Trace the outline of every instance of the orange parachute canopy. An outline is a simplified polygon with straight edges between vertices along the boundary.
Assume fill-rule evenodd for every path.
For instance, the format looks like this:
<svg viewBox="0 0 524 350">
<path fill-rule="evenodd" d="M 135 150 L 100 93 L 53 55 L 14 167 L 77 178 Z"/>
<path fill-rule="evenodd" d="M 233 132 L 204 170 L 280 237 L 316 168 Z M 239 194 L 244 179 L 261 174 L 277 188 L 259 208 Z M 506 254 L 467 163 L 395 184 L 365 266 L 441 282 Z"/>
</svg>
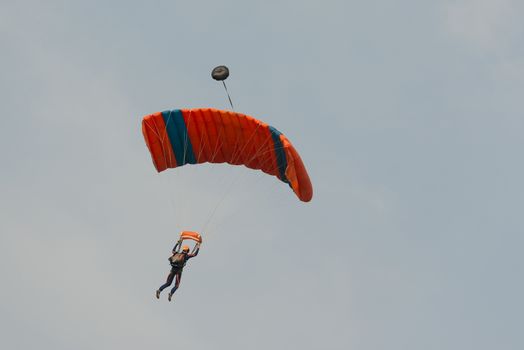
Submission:
<svg viewBox="0 0 524 350">
<path fill-rule="evenodd" d="M 234 165 L 244 165 L 249 168 L 261 170 L 265 173 L 275 176 L 284 182 L 289 184 L 300 200 L 307 202 L 311 200 L 313 192 L 311 182 L 304 165 L 298 153 L 288 139 L 281 132 L 265 123 L 252 117 L 235 112 L 206 108 L 196 109 L 178 109 L 151 114 L 144 117 L 142 123 L 142 132 L 156 168 L 158 172 L 188 164 L 213 163 L 228 163 Z"/>
</svg>

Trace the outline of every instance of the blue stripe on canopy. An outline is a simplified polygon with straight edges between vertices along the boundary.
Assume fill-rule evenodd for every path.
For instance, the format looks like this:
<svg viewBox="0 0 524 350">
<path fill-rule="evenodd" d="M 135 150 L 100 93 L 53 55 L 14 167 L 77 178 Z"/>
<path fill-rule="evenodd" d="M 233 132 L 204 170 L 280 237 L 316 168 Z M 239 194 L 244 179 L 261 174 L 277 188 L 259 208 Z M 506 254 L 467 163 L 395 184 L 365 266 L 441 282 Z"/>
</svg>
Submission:
<svg viewBox="0 0 524 350">
<path fill-rule="evenodd" d="M 281 180 L 289 184 L 291 183 L 286 177 L 285 173 L 287 166 L 287 160 L 283 145 L 279 135 L 283 134 L 275 128 L 269 125 L 269 129 L 274 143 L 274 149 L 278 167 L 279 171 L 279 176 Z"/>
<path fill-rule="evenodd" d="M 181 166 L 188 163 L 192 164 L 196 164 L 195 158 L 192 145 L 183 116 L 182 111 L 178 109 L 175 110 L 162 112 L 162 116 L 165 124 L 167 133 L 177 162 L 177 166 Z"/>
</svg>

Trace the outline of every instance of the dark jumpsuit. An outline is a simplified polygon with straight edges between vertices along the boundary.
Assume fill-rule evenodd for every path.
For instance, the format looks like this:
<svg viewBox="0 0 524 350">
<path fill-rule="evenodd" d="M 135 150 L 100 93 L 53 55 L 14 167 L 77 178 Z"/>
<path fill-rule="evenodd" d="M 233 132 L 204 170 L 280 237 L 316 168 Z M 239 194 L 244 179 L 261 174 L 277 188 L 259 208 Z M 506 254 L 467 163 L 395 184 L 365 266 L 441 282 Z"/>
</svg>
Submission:
<svg viewBox="0 0 524 350">
<path fill-rule="evenodd" d="M 175 284 L 173 288 L 171 289 L 170 294 L 174 294 L 174 292 L 178 289 L 180 282 L 183 268 L 188 260 L 198 255 L 199 249 L 198 247 L 194 254 L 184 253 L 178 253 L 185 255 L 183 263 L 179 266 L 175 266 L 171 261 L 171 256 L 169 259 L 172 267 L 170 272 L 167 278 L 166 283 L 159 287 L 159 291 L 163 290 L 172 284 L 174 278 L 176 277 Z M 177 243 L 173 249 L 173 254 L 176 254 L 179 243 Z"/>
</svg>

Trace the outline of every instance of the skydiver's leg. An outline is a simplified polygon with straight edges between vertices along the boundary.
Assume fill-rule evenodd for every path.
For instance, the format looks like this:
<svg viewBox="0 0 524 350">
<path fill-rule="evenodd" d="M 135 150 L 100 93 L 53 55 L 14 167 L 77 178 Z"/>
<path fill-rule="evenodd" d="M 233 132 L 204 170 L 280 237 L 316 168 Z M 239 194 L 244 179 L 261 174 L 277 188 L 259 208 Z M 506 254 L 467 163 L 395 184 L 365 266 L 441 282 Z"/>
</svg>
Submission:
<svg viewBox="0 0 524 350">
<path fill-rule="evenodd" d="M 168 276 L 167 277 L 166 283 L 159 287 L 159 291 L 161 292 L 164 289 L 171 285 L 175 276 L 175 271 L 171 270 Z"/>
<path fill-rule="evenodd" d="M 181 271 L 176 274 L 176 278 L 174 287 L 172 288 L 170 293 L 171 295 L 175 293 L 175 292 L 178 288 L 179 287 L 182 273 L 182 271 Z"/>
</svg>

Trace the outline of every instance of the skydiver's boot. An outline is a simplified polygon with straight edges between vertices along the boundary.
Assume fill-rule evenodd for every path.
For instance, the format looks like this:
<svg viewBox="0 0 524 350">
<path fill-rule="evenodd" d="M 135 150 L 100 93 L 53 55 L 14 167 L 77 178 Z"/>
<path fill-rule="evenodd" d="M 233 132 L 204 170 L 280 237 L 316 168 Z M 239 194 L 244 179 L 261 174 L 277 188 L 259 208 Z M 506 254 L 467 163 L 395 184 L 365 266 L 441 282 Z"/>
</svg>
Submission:
<svg viewBox="0 0 524 350">
<path fill-rule="evenodd" d="M 171 291 L 168 295 L 168 301 L 171 301 L 173 293 L 172 295 Z"/>
<path fill-rule="evenodd" d="M 158 290 L 156 292 L 156 298 L 159 299 L 159 297 L 161 292 L 162 291 Z"/>
</svg>

